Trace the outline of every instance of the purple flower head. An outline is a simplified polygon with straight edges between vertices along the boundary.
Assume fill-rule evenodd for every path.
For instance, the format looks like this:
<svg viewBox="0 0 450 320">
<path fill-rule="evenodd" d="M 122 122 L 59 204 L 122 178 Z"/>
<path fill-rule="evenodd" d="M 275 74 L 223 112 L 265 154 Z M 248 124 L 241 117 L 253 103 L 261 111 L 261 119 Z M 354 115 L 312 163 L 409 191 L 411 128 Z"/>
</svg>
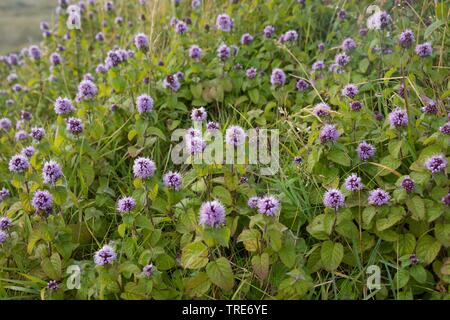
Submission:
<svg viewBox="0 0 450 320">
<path fill-rule="evenodd" d="M 191 3 L 191 7 L 194 9 L 196 9 L 200 7 L 201 5 L 201 1 L 199 0 L 192 0 Z"/>
<path fill-rule="evenodd" d="M 105 41 L 104 40 L 104 34 L 102 32 L 98 32 L 95 36 L 96 41 L 101 42 Z"/>
<path fill-rule="evenodd" d="M 50 55 L 50 62 L 55 66 L 60 64 L 61 62 L 61 56 L 57 53 L 55 52 Z"/>
<path fill-rule="evenodd" d="M 332 143 L 336 142 L 340 135 L 335 126 L 336 125 L 326 124 L 325 124 L 322 129 L 320 133 L 319 139 L 322 144 L 329 142 L 333 142 Z"/>
<path fill-rule="evenodd" d="M 72 103 L 72 101 L 68 100 L 70 99 L 58 97 L 60 98 L 56 99 L 54 106 L 55 108 L 55 113 L 58 114 L 66 114 L 71 112 L 75 110 Z"/>
<path fill-rule="evenodd" d="M 448 194 L 441 199 L 441 201 L 444 205 L 449 206 L 450 206 L 450 191 Z"/>
<path fill-rule="evenodd" d="M 292 42 L 297 41 L 298 37 L 298 35 L 297 31 L 293 30 L 289 30 L 280 37 L 280 42 L 284 43 L 285 42 Z"/>
<path fill-rule="evenodd" d="M 41 52 L 38 46 L 32 45 L 34 46 L 30 46 L 29 50 L 29 54 L 31 58 L 37 61 L 38 60 L 40 60 L 41 56 Z"/>
<path fill-rule="evenodd" d="M 7 58 L 7 62 L 11 65 L 18 65 L 19 63 L 19 59 L 17 55 L 17 54 L 12 53 L 10 54 L 9 54 Z M 28 55 L 28 50 L 26 48 L 22 49 L 26 52 L 26 55 Z"/>
<path fill-rule="evenodd" d="M 397 107 L 390 113 L 389 114 L 389 120 L 391 127 L 396 127 L 407 126 L 408 124 L 408 117 L 407 113 L 398 107 Z"/>
<path fill-rule="evenodd" d="M 154 264 L 149 264 L 145 266 L 144 266 L 142 271 L 145 276 L 147 277 L 151 277 L 153 274 L 155 269 L 153 265 Z"/>
<path fill-rule="evenodd" d="M 97 65 L 97 66 L 95 70 L 97 74 L 99 74 L 106 73 L 107 71 L 107 69 L 104 64 L 101 64 Z"/>
<path fill-rule="evenodd" d="M 360 101 L 352 101 L 350 104 L 351 111 L 352 110 L 357 111 L 361 109 L 362 109 L 363 105 Z"/>
<path fill-rule="evenodd" d="M 50 290 L 57 290 L 59 288 L 59 284 L 58 281 L 54 280 L 50 280 L 47 285 L 47 288 Z"/>
<path fill-rule="evenodd" d="M 415 49 L 416 54 L 420 56 L 421 57 L 426 57 L 432 55 L 433 51 L 431 44 L 428 42 L 425 43 L 417 45 Z"/>
<path fill-rule="evenodd" d="M 218 227 L 222 226 L 225 222 L 225 208 L 219 201 L 216 200 L 203 203 L 200 209 L 200 219 L 199 223 L 202 225 L 212 227 Z"/>
<path fill-rule="evenodd" d="M 253 67 L 252 67 L 246 70 L 246 76 L 248 79 L 252 79 L 256 77 L 257 73 L 257 69 Z"/>
<path fill-rule="evenodd" d="M 304 160 L 302 156 L 295 156 L 293 160 L 295 164 L 299 165 L 303 163 Z"/>
<path fill-rule="evenodd" d="M 81 100 L 89 100 L 93 98 L 97 93 L 97 88 L 95 84 L 92 81 L 88 80 L 82 80 L 79 85 L 78 88 L 78 92 L 77 97 Z"/>
<path fill-rule="evenodd" d="M 275 31 L 275 28 L 271 25 L 269 25 L 264 28 L 263 33 L 266 38 L 272 38 L 273 35 Z"/>
<path fill-rule="evenodd" d="M 407 193 L 411 193 L 414 189 L 415 187 L 415 183 L 409 176 L 405 176 L 402 181 L 401 183 L 401 187 L 406 190 Z"/>
<path fill-rule="evenodd" d="M 123 197 L 119 199 L 117 205 L 117 210 L 121 213 L 126 213 L 131 211 L 135 208 L 136 204 L 136 201 L 131 197 Z"/>
<path fill-rule="evenodd" d="M 343 9 L 340 9 L 338 12 L 338 18 L 341 20 L 345 20 L 347 16 L 347 12 Z"/>
<path fill-rule="evenodd" d="M 109 12 L 113 11 L 114 7 L 114 5 L 112 1 L 107 1 L 105 4 L 105 10 Z"/>
<path fill-rule="evenodd" d="M 115 23 L 118 25 L 121 25 L 123 22 L 123 18 L 119 16 L 118 15 L 115 19 Z"/>
<path fill-rule="evenodd" d="M 313 112 L 316 116 L 320 117 L 324 117 L 329 115 L 330 113 L 329 111 L 331 110 L 330 106 L 327 104 L 322 102 L 320 103 L 319 103 L 314 107 Z"/>
<path fill-rule="evenodd" d="M 246 134 L 244 130 L 244 129 L 239 126 L 231 126 L 226 130 L 225 139 L 227 145 L 234 146 L 239 146 L 245 144 Z"/>
<path fill-rule="evenodd" d="M 184 21 L 180 20 L 178 20 L 175 26 L 175 29 L 178 34 L 182 34 L 186 33 L 188 29 L 187 25 Z"/>
<path fill-rule="evenodd" d="M 344 66 L 348 64 L 350 60 L 350 57 L 345 53 L 340 53 L 342 54 L 337 54 L 335 57 L 335 62 L 340 66 Z"/>
<path fill-rule="evenodd" d="M 168 171 L 163 177 L 163 181 L 164 185 L 168 188 L 171 188 L 175 190 L 179 190 L 181 186 L 182 182 L 182 178 L 180 174 L 177 172 Z"/>
<path fill-rule="evenodd" d="M 202 49 L 197 45 L 192 45 L 189 49 L 189 57 L 195 60 L 199 60 L 202 56 Z"/>
<path fill-rule="evenodd" d="M 7 77 L 7 81 L 9 82 L 13 82 L 17 80 L 18 78 L 17 74 L 15 73 L 10 73 Z"/>
<path fill-rule="evenodd" d="M 399 45 L 405 48 L 407 48 L 411 47 L 415 40 L 413 31 L 409 29 L 407 29 L 401 33 L 398 39 L 398 41 Z"/>
<path fill-rule="evenodd" d="M 427 114 L 437 114 L 438 112 L 438 108 L 436 102 L 426 97 L 423 99 L 426 103 L 424 107 L 422 107 L 422 111 Z"/>
<path fill-rule="evenodd" d="M 83 76 L 83 80 L 95 81 L 94 80 L 94 78 L 91 73 L 87 73 Z"/>
<path fill-rule="evenodd" d="M 343 87 L 341 94 L 346 97 L 352 98 L 356 96 L 358 94 L 359 90 L 357 86 L 353 84 L 349 84 Z"/>
<path fill-rule="evenodd" d="M 139 113 L 147 113 L 152 111 L 154 103 L 154 101 L 152 97 L 144 94 L 137 97 L 136 102 L 137 109 Z"/>
<path fill-rule="evenodd" d="M 4 201 L 5 199 L 9 197 L 10 193 L 6 188 L 2 188 L 1 190 L 0 188 L 0 202 Z"/>
<path fill-rule="evenodd" d="M 81 119 L 75 118 L 70 118 L 66 120 L 67 130 L 71 133 L 75 135 L 79 134 L 83 131 L 84 127 L 82 122 Z"/>
<path fill-rule="evenodd" d="M 181 86 L 177 76 L 175 75 L 169 75 L 164 79 L 163 84 L 165 88 L 170 88 L 173 92 L 177 92 L 180 88 Z"/>
<path fill-rule="evenodd" d="M 42 174 L 44 181 L 45 184 L 54 184 L 58 179 L 62 177 L 63 174 L 61 168 L 58 163 L 52 160 L 46 162 L 45 163 L 42 170 Z"/>
<path fill-rule="evenodd" d="M 361 178 L 356 175 L 358 174 L 353 173 L 345 179 L 345 186 L 346 190 L 353 192 L 358 191 L 364 188 L 364 186 L 361 181 Z"/>
<path fill-rule="evenodd" d="M 137 178 L 146 179 L 153 176 L 156 170 L 156 166 L 154 162 L 148 158 L 140 157 L 134 161 L 133 170 L 134 177 Z"/>
<path fill-rule="evenodd" d="M 24 110 L 21 110 L 21 119 L 24 120 L 28 121 L 31 120 L 32 116 L 32 113 L 28 111 Z"/>
<path fill-rule="evenodd" d="M 359 29 L 359 35 L 363 37 L 367 35 L 368 31 L 368 29 L 366 28 L 363 28 Z"/>
<path fill-rule="evenodd" d="M 9 164 L 9 171 L 13 172 L 17 172 L 19 173 L 23 172 L 27 170 L 29 166 L 29 162 L 26 156 L 25 156 L 18 154 L 19 155 L 15 155 L 10 159 Z"/>
<path fill-rule="evenodd" d="M 2 130 L 9 131 L 11 129 L 12 125 L 12 123 L 10 119 L 8 118 L 1 118 L 0 121 L 0 129 Z"/>
<path fill-rule="evenodd" d="M 8 238 L 8 234 L 5 231 L 1 230 L 0 231 L 0 245 L 4 243 L 7 239 Z"/>
<path fill-rule="evenodd" d="M 216 122 L 213 122 L 211 121 L 207 123 L 207 130 L 210 132 L 215 132 L 219 130 L 220 129 L 220 125 Z"/>
<path fill-rule="evenodd" d="M 303 79 L 299 79 L 296 83 L 296 89 L 299 91 L 305 91 L 310 87 L 309 83 L 305 80 Z"/>
<path fill-rule="evenodd" d="M 230 32 L 234 25 L 234 23 L 232 19 L 226 14 L 225 13 L 219 15 L 216 20 L 216 27 L 221 30 L 225 32 Z"/>
<path fill-rule="evenodd" d="M 322 42 L 318 44 L 318 49 L 319 51 L 323 51 L 325 48 L 325 44 Z"/>
<path fill-rule="evenodd" d="M 199 107 L 201 108 L 194 108 L 191 113 L 191 117 L 192 121 L 202 121 L 206 120 L 207 114 L 207 113 L 203 107 Z"/>
<path fill-rule="evenodd" d="M 365 141 L 363 141 L 358 145 L 357 150 L 358 155 L 361 160 L 365 161 L 369 159 L 375 155 L 376 149 L 373 145 L 370 144 Z"/>
<path fill-rule="evenodd" d="M 384 118 L 382 114 L 380 112 L 376 111 L 375 110 L 374 115 L 375 120 L 380 121 L 382 121 Z"/>
<path fill-rule="evenodd" d="M 20 154 L 27 157 L 28 158 L 32 157 L 34 155 L 35 151 L 34 147 L 30 146 L 23 148 Z"/>
<path fill-rule="evenodd" d="M 278 199 L 272 196 L 265 196 L 261 198 L 260 198 L 258 202 L 258 213 L 269 216 L 274 216 L 278 211 L 280 207 L 280 204 Z"/>
<path fill-rule="evenodd" d="M 175 76 L 179 79 L 181 80 L 184 79 L 184 73 L 180 71 L 179 71 L 175 73 Z"/>
<path fill-rule="evenodd" d="M 53 206 L 53 198 L 51 194 L 48 191 L 44 190 L 37 190 L 34 194 L 31 203 L 33 207 L 34 208 L 38 211 L 51 211 L 51 210 Z"/>
<path fill-rule="evenodd" d="M 253 209 L 259 208 L 258 207 L 258 205 L 260 198 L 256 196 L 254 196 L 250 198 L 249 199 L 247 203 L 248 207 L 252 208 Z"/>
<path fill-rule="evenodd" d="M 314 62 L 312 66 L 312 70 L 316 71 L 321 70 L 325 68 L 325 65 L 323 61 L 319 60 L 315 62 Z"/>
<path fill-rule="evenodd" d="M 425 165 L 427 169 L 431 171 L 432 173 L 436 173 L 444 171 L 448 164 L 448 162 L 444 156 L 439 154 L 440 155 L 434 155 L 430 157 L 425 161 Z"/>
<path fill-rule="evenodd" d="M 389 193 L 380 188 L 378 188 L 369 192 L 368 203 L 372 205 L 382 206 L 382 205 L 386 204 L 390 201 L 390 197 Z"/>
<path fill-rule="evenodd" d="M 113 248 L 108 245 L 106 245 L 96 252 L 94 256 L 94 260 L 95 264 L 99 266 L 103 266 L 107 264 L 112 264 L 115 260 L 117 256 Z"/>
<path fill-rule="evenodd" d="M 450 121 L 449 121 L 439 128 L 439 130 L 442 134 L 449 135 L 450 135 Z M 1 124 L 0 126 L 1 128 Z"/>
<path fill-rule="evenodd" d="M 247 45 L 251 43 L 254 39 L 252 35 L 248 33 L 246 33 L 242 35 L 241 40 L 241 44 L 243 45 Z"/>
<path fill-rule="evenodd" d="M 274 86 L 281 86 L 285 84 L 286 80 L 286 76 L 283 70 L 278 68 L 274 68 L 271 75 L 271 84 Z"/>
<path fill-rule="evenodd" d="M 217 56 L 223 61 L 224 61 L 230 57 L 231 51 L 229 47 L 225 44 L 221 44 L 217 50 Z"/>
<path fill-rule="evenodd" d="M 20 92 L 24 89 L 23 88 L 20 84 L 15 84 L 12 86 L 12 90 L 15 92 Z"/>
<path fill-rule="evenodd" d="M 17 132 L 15 136 L 15 139 L 18 141 L 27 139 L 29 136 L 29 135 L 26 131 L 22 130 L 21 130 Z"/>
<path fill-rule="evenodd" d="M 343 194 L 339 190 L 335 189 L 331 189 L 324 193 L 323 201 L 324 205 L 329 208 L 334 208 L 332 209 L 338 210 L 339 208 L 344 206 L 345 198 Z"/>
<path fill-rule="evenodd" d="M 45 133 L 45 132 L 44 128 L 40 128 L 34 127 L 35 128 L 31 128 L 31 137 L 36 140 L 39 141 L 44 137 Z"/>
<path fill-rule="evenodd" d="M 356 48 L 357 46 L 355 41 L 351 38 L 348 38 L 344 39 L 341 45 L 342 50 L 346 52 L 350 51 Z"/>
<path fill-rule="evenodd" d="M 11 219 L 7 217 L 1 217 L 0 220 L 0 230 L 6 230 L 11 227 L 12 223 Z"/>
<path fill-rule="evenodd" d="M 384 29 L 390 24 L 391 20 L 391 19 L 390 15 L 386 12 L 382 11 L 378 11 L 369 17 L 367 21 L 367 27 L 372 30 L 375 30 Z"/>
<path fill-rule="evenodd" d="M 203 152 L 205 150 L 206 146 L 206 142 L 200 137 L 194 136 L 196 137 L 193 137 L 186 139 L 187 147 L 188 152 L 192 155 L 199 154 Z"/>
</svg>

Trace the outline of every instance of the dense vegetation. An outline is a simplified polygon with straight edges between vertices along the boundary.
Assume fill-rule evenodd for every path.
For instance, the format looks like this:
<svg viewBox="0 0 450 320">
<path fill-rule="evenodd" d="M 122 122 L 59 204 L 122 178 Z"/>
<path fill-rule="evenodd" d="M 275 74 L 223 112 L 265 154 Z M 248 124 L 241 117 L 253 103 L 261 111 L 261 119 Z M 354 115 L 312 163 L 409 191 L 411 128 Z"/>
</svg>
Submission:
<svg viewBox="0 0 450 320">
<path fill-rule="evenodd" d="M 0 298 L 8 299 L 448 299 L 450 278 L 449 107 L 448 1 L 321 1 L 311 0 L 171 1 L 167 0 L 105 1 L 80 1 L 81 29 L 68 29 L 68 1 L 59 1 L 57 24 L 41 23 L 43 42 L 0 58 Z M 242 128 L 276 129 L 279 133 L 279 170 L 273 175 L 260 175 L 261 164 L 181 164 L 174 164 L 170 154 L 178 141 L 170 141 L 175 129 L 187 129 L 202 123 L 201 129 L 189 129 L 185 141 L 191 154 L 201 154 L 209 142 L 204 138 L 216 131 L 225 134 L 224 145 L 251 145 Z M 381 269 L 381 289 L 367 288 L 368 268 L 373 265 Z M 81 268 L 79 289 L 71 287 L 74 265 Z"/>
</svg>

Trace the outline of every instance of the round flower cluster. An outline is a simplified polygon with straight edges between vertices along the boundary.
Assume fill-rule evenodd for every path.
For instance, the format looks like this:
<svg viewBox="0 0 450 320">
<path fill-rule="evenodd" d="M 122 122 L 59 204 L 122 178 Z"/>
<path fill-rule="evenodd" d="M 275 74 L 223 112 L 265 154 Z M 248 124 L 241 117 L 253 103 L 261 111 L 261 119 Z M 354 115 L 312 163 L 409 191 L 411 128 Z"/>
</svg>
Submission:
<svg viewBox="0 0 450 320">
<path fill-rule="evenodd" d="M 323 202 L 326 207 L 335 209 L 336 210 L 344 206 L 345 198 L 343 194 L 339 190 L 335 189 L 330 189 L 325 193 L 323 198 Z"/>
<path fill-rule="evenodd" d="M 365 141 L 363 141 L 358 145 L 357 150 L 358 155 L 361 160 L 365 161 L 369 159 L 375 155 L 376 149 L 373 145 L 370 144 Z"/>
<path fill-rule="evenodd" d="M 349 98 L 353 98 L 358 94 L 359 90 L 357 86 L 353 84 L 349 84 L 343 87 L 341 94 L 343 94 L 342 95 Z"/>
<path fill-rule="evenodd" d="M 324 143 L 331 142 L 336 142 L 340 135 L 335 126 L 336 125 L 329 124 L 325 124 L 322 129 L 319 136 L 320 142 L 324 144 Z"/>
<path fill-rule="evenodd" d="M 231 51 L 229 47 L 225 44 L 222 44 L 218 47 L 217 52 L 217 56 L 218 56 L 220 60 L 224 61 L 230 57 Z"/>
<path fill-rule="evenodd" d="M 52 210 L 53 204 L 53 198 L 51 194 L 48 191 L 44 190 L 37 190 L 34 194 L 31 203 L 34 209 L 39 212 L 49 212 Z"/>
<path fill-rule="evenodd" d="M 234 23 L 232 19 L 226 14 L 221 14 L 217 17 L 216 22 L 216 27 L 221 30 L 225 32 L 230 32 L 234 25 Z"/>
<path fill-rule="evenodd" d="M 433 50 L 431 44 L 428 42 L 425 43 L 417 45 L 415 49 L 416 54 L 420 56 L 420 57 L 424 57 L 431 56 L 433 52 Z"/>
<path fill-rule="evenodd" d="M 271 84 L 275 86 L 281 86 L 285 84 L 286 80 L 286 76 L 283 70 L 278 68 L 274 68 L 272 72 L 270 82 L 271 80 Z"/>
<path fill-rule="evenodd" d="M 353 192 L 361 190 L 365 187 L 364 186 L 361 181 L 361 179 L 357 174 L 353 173 L 345 179 L 345 186 L 346 190 Z"/>
<path fill-rule="evenodd" d="M 448 162 L 446 159 L 443 155 L 433 155 L 426 160 L 425 163 L 426 168 L 432 172 L 432 173 L 436 173 L 444 171 L 448 164 Z"/>
<path fill-rule="evenodd" d="M 152 97 L 144 94 L 137 97 L 136 104 L 138 112 L 142 114 L 142 113 L 146 113 L 151 112 L 153 108 L 154 102 Z"/>
<path fill-rule="evenodd" d="M 280 204 L 278 199 L 272 196 L 268 195 L 259 199 L 257 205 L 258 213 L 269 216 L 273 216 L 278 212 L 280 208 Z"/>
<path fill-rule="evenodd" d="M 31 134 L 30 132 L 31 137 L 37 141 L 41 141 L 45 134 L 45 132 L 44 128 L 40 128 L 34 127 L 36 128 L 31 128 Z"/>
<path fill-rule="evenodd" d="M 134 161 L 133 170 L 134 177 L 137 178 L 146 179 L 153 176 L 156 170 L 156 166 L 154 162 L 148 158 L 147 158 L 142 157 L 138 158 Z"/>
<path fill-rule="evenodd" d="M 131 197 L 124 197 L 118 200 L 117 209 L 120 213 L 126 213 L 132 211 L 136 205 L 136 201 Z"/>
<path fill-rule="evenodd" d="M 45 184 L 54 184 L 63 174 L 61 169 L 58 163 L 52 160 L 46 162 L 45 163 L 42 170 L 42 174 L 44 181 Z"/>
<path fill-rule="evenodd" d="M 230 126 L 226 131 L 225 138 L 226 144 L 233 146 L 239 146 L 245 144 L 246 134 L 244 130 L 244 129 L 239 126 Z"/>
<path fill-rule="evenodd" d="M 408 124 L 408 117 L 407 113 L 398 107 L 397 107 L 390 113 L 389 114 L 389 120 L 391 127 L 396 127 L 407 126 Z"/>
<path fill-rule="evenodd" d="M 81 101 L 82 100 L 89 100 L 95 97 L 98 91 L 96 86 L 92 81 L 88 80 L 85 80 L 81 81 L 78 87 L 77 99 Z"/>
<path fill-rule="evenodd" d="M 66 120 L 67 130 L 71 133 L 75 135 L 81 134 L 84 128 L 84 127 L 81 119 L 71 117 Z"/>
<path fill-rule="evenodd" d="M 401 183 L 401 187 L 408 193 L 411 193 L 414 189 L 415 187 L 415 183 L 409 176 L 405 176 L 402 181 Z"/>
<path fill-rule="evenodd" d="M 177 92 L 180 88 L 181 86 L 179 81 L 177 75 L 169 75 L 164 79 L 163 83 L 164 87 L 169 89 L 170 88 L 173 92 Z"/>
<path fill-rule="evenodd" d="M 20 154 L 26 156 L 28 158 L 32 157 L 34 155 L 35 151 L 34 147 L 30 146 L 23 148 Z"/>
<path fill-rule="evenodd" d="M 94 260 L 95 264 L 99 266 L 103 266 L 107 264 L 111 264 L 115 261 L 117 256 L 114 250 L 111 246 L 107 245 L 106 245 L 96 252 L 94 256 Z"/>
<path fill-rule="evenodd" d="M 163 182 L 166 187 L 171 188 L 175 190 L 179 190 L 180 189 L 182 184 L 182 180 L 181 175 L 177 172 L 168 171 L 163 177 Z"/>
<path fill-rule="evenodd" d="M 398 39 L 398 41 L 399 45 L 405 48 L 407 48 L 411 47 L 415 40 L 413 31 L 409 29 L 407 29 L 401 33 Z"/>
<path fill-rule="evenodd" d="M 199 223 L 206 226 L 213 227 L 218 227 L 222 226 L 225 222 L 225 208 L 219 201 L 216 200 L 203 203 L 200 209 L 200 218 Z"/>
<path fill-rule="evenodd" d="M 202 56 L 202 49 L 197 45 L 192 45 L 189 49 L 189 57 L 195 60 L 199 60 Z"/>
<path fill-rule="evenodd" d="M 305 91 L 310 87 L 309 83 L 305 80 L 303 79 L 299 79 L 296 83 L 296 89 L 299 91 Z"/>
<path fill-rule="evenodd" d="M 382 206 L 382 205 L 386 204 L 390 201 L 390 197 L 389 193 L 380 188 L 378 188 L 369 192 L 368 203 L 372 205 Z"/>
<path fill-rule="evenodd" d="M 273 35 L 275 31 L 275 28 L 271 25 L 269 25 L 264 28 L 263 33 L 266 38 L 271 38 Z"/>
<path fill-rule="evenodd" d="M 201 108 L 194 108 L 191 112 L 191 117 L 192 121 L 195 121 L 200 122 L 206 120 L 207 116 L 207 113 L 203 107 L 199 107 Z"/>
<path fill-rule="evenodd" d="M 26 156 L 20 155 L 16 155 L 12 157 L 9 162 L 9 171 L 13 172 L 17 172 L 19 173 L 23 172 L 27 170 L 29 166 L 29 162 Z"/>
<path fill-rule="evenodd" d="M 325 103 L 321 102 L 322 103 L 319 103 L 314 107 L 313 112 L 316 116 L 320 117 L 324 117 L 329 115 L 331 109 L 329 105 Z"/>
</svg>

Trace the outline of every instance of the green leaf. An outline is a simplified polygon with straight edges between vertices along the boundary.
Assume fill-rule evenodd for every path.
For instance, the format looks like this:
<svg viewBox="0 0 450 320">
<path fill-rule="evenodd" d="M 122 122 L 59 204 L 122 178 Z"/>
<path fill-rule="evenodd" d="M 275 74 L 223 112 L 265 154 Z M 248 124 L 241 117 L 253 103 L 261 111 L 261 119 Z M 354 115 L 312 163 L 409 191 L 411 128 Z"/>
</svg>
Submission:
<svg viewBox="0 0 450 320">
<path fill-rule="evenodd" d="M 337 149 L 333 149 L 328 153 L 327 158 L 332 161 L 336 163 L 340 164 L 344 166 L 350 166 L 351 164 L 351 159 L 344 151 Z"/>
<path fill-rule="evenodd" d="M 412 266 L 410 270 L 410 274 L 417 282 L 421 283 L 425 283 L 427 278 L 427 274 L 425 268 L 421 265 L 414 265 L 416 266 Z"/>
<path fill-rule="evenodd" d="M 450 246 L 450 223 L 445 224 L 443 223 L 436 223 L 435 228 L 435 236 L 436 238 L 443 246 L 448 247 Z"/>
<path fill-rule="evenodd" d="M 253 270 L 258 277 L 259 279 L 264 280 L 267 278 L 269 271 L 269 264 L 270 266 L 269 256 L 267 253 L 263 253 L 263 254 L 259 256 L 260 255 L 253 256 L 252 261 L 251 259 Z"/>
<path fill-rule="evenodd" d="M 413 254 L 416 246 L 416 240 L 413 234 L 409 233 L 405 233 L 407 234 L 403 234 L 399 235 L 399 237 L 398 241 L 393 244 L 393 246 L 398 255 L 398 256 L 402 256 L 409 255 Z"/>
<path fill-rule="evenodd" d="M 223 246 L 228 247 L 230 237 L 231 233 L 230 228 L 226 227 L 223 227 L 219 228 L 205 228 L 203 234 L 204 239 L 208 246 L 212 247 L 216 245 L 220 245 Z"/>
<path fill-rule="evenodd" d="M 233 202 L 231 194 L 225 187 L 221 186 L 215 186 L 212 193 L 214 197 L 218 199 L 223 203 L 228 206 L 231 206 Z"/>
<path fill-rule="evenodd" d="M 192 277 L 187 279 L 186 286 L 186 290 L 190 297 L 201 297 L 209 291 L 211 284 L 211 282 L 208 276 L 205 272 L 199 272 L 199 273 Z"/>
<path fill-rule="evenodd" d="M 414 196 L 414 197 L 406 199 L 406 204 L 408 208 L 408 209 L 412 214 L 412 218 L 415 220 L 419 221 L 424 220 L 426 216 L 425 211 L 425 206 L 424 202 L 421 197 L 417 196 Z"/>
<path fill-rule="evenodd" d="M 259 241 L 261 237 L 261 235 L 259 231 L 255 229 L 246 229 L 242 231 L 242 232 L 238 237 L 237 242 L 243 242 L 245 249 L 250 252 L 254 252 L 258 250 L 259 245 Z"/>
<path fill-rule="evenodd" d="M 416 249 L 416 253 L 420 261 L 426 264 L 428 264 L 432 263 L 438 254 L 441 248 L 441 244 L 433 237 L 429 235 L 424 235 L 423 237 L 419 239 Z"/>
<path fill-rule="evenodd" d="M 425 39 L 428 39 L 433 32 L 440 27 L 445 24 L 445 22 L 440 20 L 437 20 L 434 22 L 425 29 L 424 36 Z"/>
<path fill-rule="evenodd" d="M 330 241 L 326 241 L 322 243 L 321 250 L 321 261 L 324 268 L 328 271 L 333 271 L 337 269 L 341 262 L 343 258 L 344 254 L 344 249 L 341 243 L 334 243 Z"/>
<path fill-rule="evenodd" d="M 198 269 L 203 267 L 209 262 L 208 255 L 208 249 L 203 243 L 199 242 L 195 242 L 187 245 L 182 249 L 181 263 L 184 268 L 193 269 Z"/>
<path fill-rule="evenodd" d="M 259 98 L 259 93 L 258 89 L 254 88 L 249 91 L 249 95 L 251 100 L 254 104 L 258 104 Z"/>
<path fill-rule="evenodd" d="M 206 272 L 211 281 L 216 285 L 225 290 L 228 291 L 232 289 L 234 285 L 234 277 L 232 269 L 230 263 L 225 257 L 221 257 L 216 260 L 209 262 L 206 268 Z"/>
<path fill-rule="evenodd" d="M 393 284 L 396 289 L 400 289 L 407 285 L 408 282 L 410 277 L 409 272 L 405 270 L 398 270 L 398 271 L 395 275 L 393 280 Z"/>
</svg>

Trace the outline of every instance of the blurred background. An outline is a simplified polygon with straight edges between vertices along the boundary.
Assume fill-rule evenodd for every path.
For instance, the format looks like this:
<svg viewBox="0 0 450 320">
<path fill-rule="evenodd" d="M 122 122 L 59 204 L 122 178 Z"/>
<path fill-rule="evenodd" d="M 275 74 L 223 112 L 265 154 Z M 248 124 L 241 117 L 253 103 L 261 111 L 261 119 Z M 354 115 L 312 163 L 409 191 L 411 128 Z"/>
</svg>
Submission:
<svg viewBox="0 0 450 320">
<path fill-rule="evenodd" d="M 40 42 L 42 39 L 42 34 L 39 28 L 40 21 L 44 20 L 51 22 L 55 17 L 55 10 L 58 0 L 0 0 L 0 55 L 13 51 L 18 51 L 23 47 L 31 44 Z"/>
</svg>

